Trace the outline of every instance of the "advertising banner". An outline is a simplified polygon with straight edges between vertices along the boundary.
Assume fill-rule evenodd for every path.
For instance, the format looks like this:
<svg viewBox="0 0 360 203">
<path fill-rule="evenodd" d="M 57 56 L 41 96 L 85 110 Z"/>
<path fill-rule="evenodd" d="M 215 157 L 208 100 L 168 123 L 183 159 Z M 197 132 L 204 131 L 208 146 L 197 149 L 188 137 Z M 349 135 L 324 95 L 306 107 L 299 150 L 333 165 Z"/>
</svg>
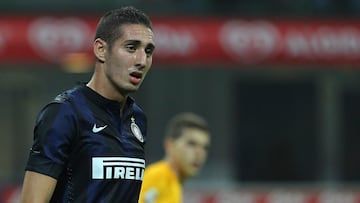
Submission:
<svg viewBox="0 0 360 203">
<path fill-rule="evenodd" d="M 360 22 L 356 20 L 326 20 L 294 19 L 290 20 L 266 19 L 218 18 L 172 17 L 167 18 L 153 17 L 153 22 L 156 41 L 156 48 L 153 63 L 161 64 L 220 65 L 235 65 L 282 64 L 286 65 L 291 64 L 309 65 L 313 64 L 332 65 L 360 65 Z M 32 63 L 55 64 L 62 63 L 71 57 L 80 57 L 80 60 L 92 60 L 92 44 L 98 18 L 82 16 L 0 16 L 0 64 L 27 64 Z"/>
</svg>

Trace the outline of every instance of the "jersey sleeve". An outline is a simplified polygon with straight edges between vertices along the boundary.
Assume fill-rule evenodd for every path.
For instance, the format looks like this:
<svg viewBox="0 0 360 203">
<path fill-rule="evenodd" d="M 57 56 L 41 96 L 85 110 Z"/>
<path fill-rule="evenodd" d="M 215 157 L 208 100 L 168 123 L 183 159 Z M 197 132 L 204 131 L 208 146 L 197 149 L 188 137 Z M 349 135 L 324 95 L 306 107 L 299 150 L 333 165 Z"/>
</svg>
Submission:
<svg viewBox="0 0 360 203">
<path fill-rule="evenodd" d="M 47 105 L 41 110 L 36 121 L 34 132 L 34 140 L 30 152 L 26 170 L 37 172 L 58 179 L 60 176 L 71 151 L 71 142 L 76 134 L 76 116 L 70 103 L 64 102 L 55 102 Z"/>
<path fill-rule="evenodd" d="M 159 199 L 160 195 L 164 192 L 166 185 L 165 180 L 167 179 L 163 176 L 167 174 L 161 174 L 159 170 L 152 170 L 146 171 L 145 169 L 145 172 L 141 190 L 140 194 L 139 203 L 159 203 Z"/>
</svg>

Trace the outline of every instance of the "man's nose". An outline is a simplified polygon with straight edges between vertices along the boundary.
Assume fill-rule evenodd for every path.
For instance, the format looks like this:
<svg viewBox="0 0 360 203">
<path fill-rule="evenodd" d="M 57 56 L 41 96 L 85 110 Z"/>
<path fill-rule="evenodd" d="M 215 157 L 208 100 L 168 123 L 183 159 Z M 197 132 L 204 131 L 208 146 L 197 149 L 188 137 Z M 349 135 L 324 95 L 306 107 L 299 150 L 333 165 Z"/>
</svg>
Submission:
<svg viewBox="0 0 360 203">
<path fill-rule="evenodd" d="M 144 52 L 146 51 L 139 51 L 136 56 L 136 62 L 137 66 L 141 66 L 142 67 L 146 65 L 147 57 L 146 53 Z"/>
</svg>

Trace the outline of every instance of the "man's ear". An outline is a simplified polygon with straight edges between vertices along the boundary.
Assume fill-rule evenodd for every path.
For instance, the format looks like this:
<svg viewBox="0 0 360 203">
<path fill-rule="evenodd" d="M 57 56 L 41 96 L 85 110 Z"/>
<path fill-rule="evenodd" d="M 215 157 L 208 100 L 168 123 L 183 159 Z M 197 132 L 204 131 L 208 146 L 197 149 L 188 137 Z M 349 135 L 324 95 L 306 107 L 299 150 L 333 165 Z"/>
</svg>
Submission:
<svg viewBox="0 0 360 203">
<path fill-rule="evenodd" d="M 166 137 L 163 141 L 164 148 L 167 153 L 170 151 L 173 146 L 173 139 L 169 137 Z"/>
<path fill-rule="evenodd" d="M 105 54 L 107 45 L 105 41 L 99 38 L 95 39 L 95 40 L 93 44 L 93 50 L 94 54 L 98 61 L 103 62 L 105 62 Z"/>
</svg>

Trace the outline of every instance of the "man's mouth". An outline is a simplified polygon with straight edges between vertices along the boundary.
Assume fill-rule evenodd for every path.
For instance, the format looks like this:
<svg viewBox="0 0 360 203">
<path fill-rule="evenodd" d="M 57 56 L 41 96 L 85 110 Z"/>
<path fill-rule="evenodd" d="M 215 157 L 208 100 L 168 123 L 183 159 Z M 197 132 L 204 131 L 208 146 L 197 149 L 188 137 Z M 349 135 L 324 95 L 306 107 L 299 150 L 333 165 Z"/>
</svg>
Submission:
<svg viewBox="0 0 360 203">
<path fill-rule="evenodd" d="M 195 162 L 191 165 L 196 168 L 200 168 L 201 167 L 201 163 L 197 162 Z"/>
<path fill-rule="evenodd" d="M 142 77 L 142 72 L 138 71 L 133 71 L 135 72 L 131 72 L 130 75 L 133 77 L 141 79 Z"/>
<path fill-rule="evenodd" d="M 143 73 L 140 71 L 134 71 L 130 73 L 131 79 L 130 77 L 130 81 L 134 84 L 136 84 L 140 83 L 141 79 L 142 79 Z"/>
</svg>

